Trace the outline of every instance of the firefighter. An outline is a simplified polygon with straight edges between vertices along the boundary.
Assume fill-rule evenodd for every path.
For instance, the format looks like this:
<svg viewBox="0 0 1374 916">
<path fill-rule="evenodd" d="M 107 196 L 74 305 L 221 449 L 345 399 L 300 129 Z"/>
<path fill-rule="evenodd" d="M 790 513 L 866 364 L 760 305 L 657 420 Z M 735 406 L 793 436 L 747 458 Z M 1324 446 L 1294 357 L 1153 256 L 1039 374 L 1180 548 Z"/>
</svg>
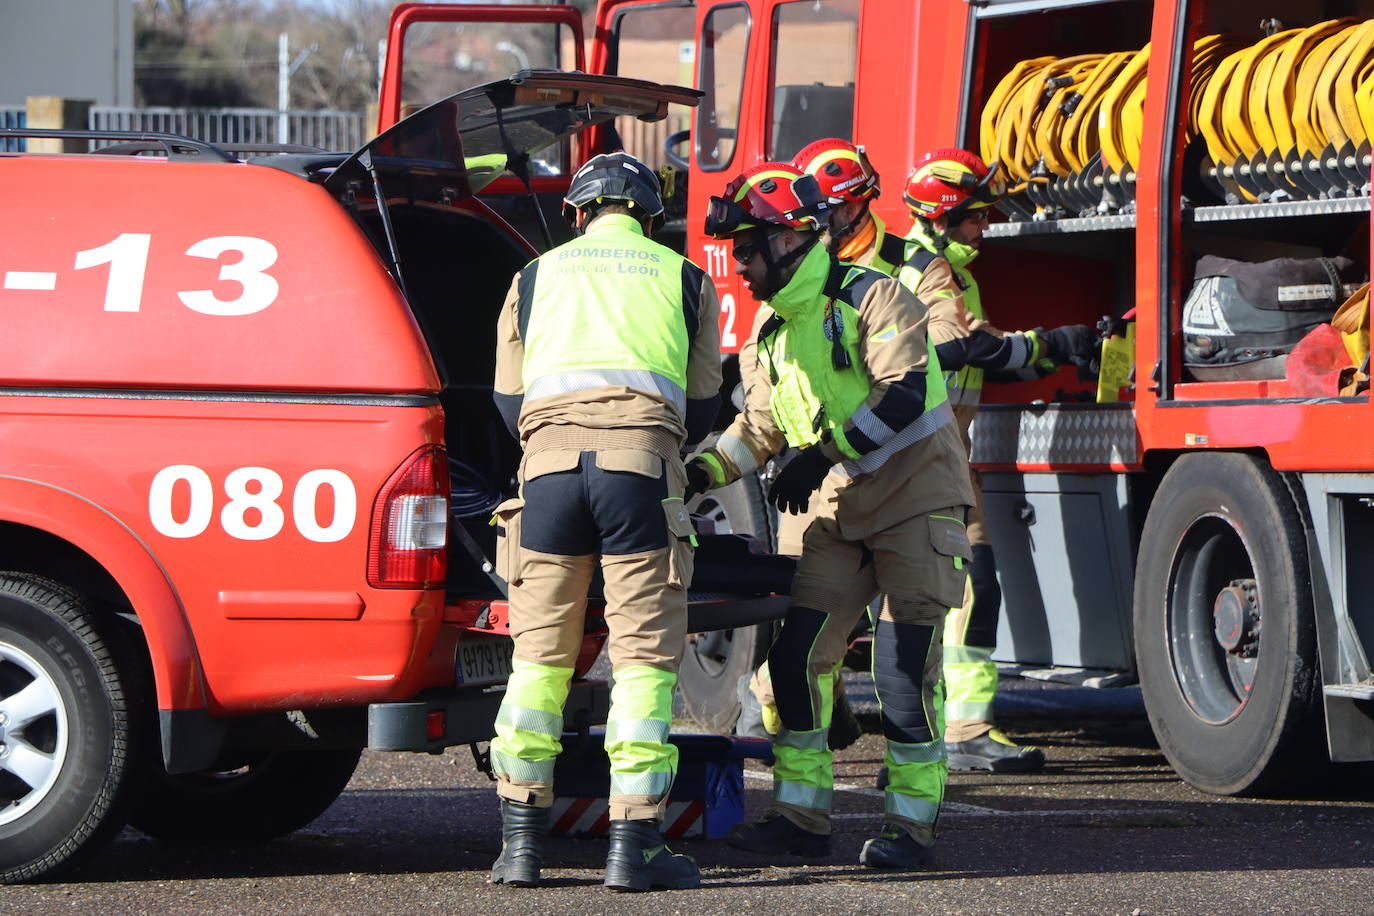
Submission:
<svg viewBox="0 0 1374 916">
<path fill-rule="evenodd" d="M 874 667 L 891 775 L 881 833 L 865 843 L 859 862 L 870 867 L 922 868 L 933 862 L 934 828 L 945 784 L 940 677 L 940 639 L 945 613 L 961 596 L 969 552 L 964 522 L 973 498 L 966 462 L 943 386 L 926 333 L 926 310 L 901 284 L 877 271 L 837 262 L 821 243 L 820 216 L 828 206 L 814 179 L 787 164 L 763 163 L 737 176 L 711 204 L 705 231 L 716 238 L 732 238 L 736 270 L 767 315 L 756 338 L 756 359 L 748 368 L 745 408 L 713 447 L 688 463 L 689 492 L 730 483 L 790 445 L 800 450 L 769 487 L 769 500 L 781 510 L 805 510 L 814 498 L 821 508 L 806 532 L 789 609 L 768 658 L 782 726 L 775 739 L 774 800 L 761 822 L 737 825 L 727 839 L 732 846 L 762 854 L 829 855 L 833 777 L 827 735 L 832 713 L 832 679 L 852 628 L 874 595 L 885 595 L 874 631 Z"/>
<path fill-rule="evenodd" d="M 930 336 L 937 353 L 965 449 L 971 449 L 969 429 L 979 405 L 985 371 L 1048 372 L 1067 362 L 1086 362 L 1098 345 L 1094 331 L 1083 324 L 1010 333 L 995 328 L 985 317 L 978 286 L 967 267 L 978 252 L 991 208 L 1005 192 L 995 164 L 990 168 L 977 156 L 962 149 L 944 148 L 921 155 L 906 182 L 903 197 L 913 216 L 908 255 L 897 276 L 930 310 Z M 1001 595 L 992 547 L 987 537 L 979 473 L 971 471 L 977 500 L 967 522 L 973 555 L 964 602 L 952 608 L 944 630 L 945 738 L 951 770 L 983 769 L 998 772 L 1027 772 L 1042 768 L 1045 759 L 1039 748 L 1017 746 L 993 723 L 992 710 L 998 675 L 991 657 L 995 646 Z"/>
<path fill-rule="evenodd" d="M 824 243 L 836 258 L 892 274 L 903 261 L 905 238 L 887 232 L 882 220 L 870 212 L 870 202 L 880 194 L 879 177 L 861 148 L 841 138 L 824 138 L 805 146 L 791 162 L 798 171 L 813 175 L 828 204 Z M 756 673 L 749 686 L 760 707 L 742 709 L 737 733 L 759 736 L 758 725 L 768 737 L 778 732 L 779 722 L 766 663 Z M 833 751 L 848 747 L 861 735 L 861 729 L 845 694 L 842 665 L 837 666 L 833 682 L 833 716 L 827 742 Z M 779 554 L 800 555 L 804 531 L 816 513 L 814 505 L 807 513 L 781 512 L 777 537 Z M 755 358 L 754 341 L 769 311 L 760 308 L 750 336 L 740 350 L 741 365 L 752 363 Z"/>
<path fill-rule="evenodd" d="M 888 232 L 883 221 L 871 211 L 871 204 L 880 194 L 879 175 L 870 164 L 863 147 L 838 138 L 825 138 L 814 142 L 803 148 L 791 163 L 804 173 L 814 175 L 822 192 L 830 203 L 826 241 L 831 253 L 839 260 L 873 268 L 893 276 L 905 259 L 907 241 L 900 235 Z"/>
<path fill-rule="evenodd" d="M 705 436 L 717 412 L 720 388 L 718 302 L 713 283 L 699 267 L 648 237 L 663 213 L 658 177 L 636 158 L 618 153 L 596 156 L 574 175 L 563 204 L 563 215 L 580 235 L 534 260 L 515 276 L 498 323 L 495 399 L 504 419 L 525 448 L 519 472 L 520 496 L 516 559 L 508 572 L 514 668 L 499 712 L 490 754 L 502 816 L 504 846 L 490 873 L 492 882 L 532 887 L 538 883 L 570 678 L 582 642 L 587 594 L 598 560 L 604 577 L 605 619 L 614 678 L 605 744 L 610 761 L 610 840 L 604 884 L 617 891 L 696 887 L 701 879 L 692 859 L 668 851 L 659 827 L 679 755 L 668 739 L 675 683 L 686 636 L 686 586 L 690 578 L 692 526 L 682 501 L 685 480 L 680 448 Z"/>
</svg>

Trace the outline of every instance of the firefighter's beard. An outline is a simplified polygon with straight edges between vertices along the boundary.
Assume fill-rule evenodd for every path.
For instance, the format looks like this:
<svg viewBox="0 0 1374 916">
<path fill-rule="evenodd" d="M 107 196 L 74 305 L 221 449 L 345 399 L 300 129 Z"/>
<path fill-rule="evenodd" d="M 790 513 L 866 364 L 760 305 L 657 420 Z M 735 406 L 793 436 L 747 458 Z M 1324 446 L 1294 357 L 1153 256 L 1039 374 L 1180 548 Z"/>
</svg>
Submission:
<svg viewBox="0 0 1374 916">
<path fill-rule="evenodd" d="M 779 256 L 774 256 L 771 245 L 764 246 L 759 253 L 759 259 L 765 264 L 761 277 L 753 271 L 746 273 L 746 283 L 754 300 L 764 302 L 772 298 L 785 287 L 795 273 L 802 259 L 820 239 L 820 232 L 808 232 L 796 247 Z"/>
</svg>

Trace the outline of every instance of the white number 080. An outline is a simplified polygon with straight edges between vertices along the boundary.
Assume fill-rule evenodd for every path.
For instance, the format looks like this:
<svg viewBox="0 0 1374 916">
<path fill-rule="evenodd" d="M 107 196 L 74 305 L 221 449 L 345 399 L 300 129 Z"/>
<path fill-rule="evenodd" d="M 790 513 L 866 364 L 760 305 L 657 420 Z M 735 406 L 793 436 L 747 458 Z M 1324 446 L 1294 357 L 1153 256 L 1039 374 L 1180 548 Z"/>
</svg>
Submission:
<svg viewBox="0 0 1374 916">
<path fill-rule="evenodd" d="M 149 493 L 149 515 L 155 530 L 173 539 L 197 537 L 208 529 L 214 515 L 215 494 L 211 479 L 203 469 L 193 465 L 173 465 L 160 470 L 153 479 Z M 220 525 L 229 536 L 244 540 L 267 540 L 279 534 L 285 525 L 285 512 L 277 501 L 284 491 L 283 479 L 274 470 L 258 467 L 243 467 L 231 471 L 224 480 L 223 490 L 228 499 L 219 512 Z M 292 498 L 292 517 L 297 531 L 308 540 L 323 543 L 339 541 L 350 533 L 356 520 L 357 506 L 356 490 L 350 478 L 341 471 L 333 469 L 315 469 L 304 474 L 296 484 Z M 322 487 L 329 487 L 333 495 L 333 517 L 326 526 L 320 523 L 317 509 L 319 492 Z M 173 517 L 173 493 L 179 483 L 189 486 L 189 502 L 184 519 Z"/>
</svg>

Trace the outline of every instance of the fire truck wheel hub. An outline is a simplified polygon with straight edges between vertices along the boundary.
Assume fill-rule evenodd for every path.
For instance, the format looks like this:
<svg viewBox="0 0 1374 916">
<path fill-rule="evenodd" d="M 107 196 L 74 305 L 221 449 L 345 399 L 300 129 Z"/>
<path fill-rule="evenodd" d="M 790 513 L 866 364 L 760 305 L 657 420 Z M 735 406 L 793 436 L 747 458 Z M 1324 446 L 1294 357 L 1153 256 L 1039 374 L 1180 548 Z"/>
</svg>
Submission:
<svg viewBox="0 0 1374 916">
<path fill-rule="evenodd" d="M 1217 641 L 1226 652 L 1243 657 L 1253 657 L 1258 635 L 1259 612 L 1257 587 L 1254 579 L 1233 580 L 1230 585 L 1220 591 L 1214 603 L 1214 631 Z"/>
</svg>

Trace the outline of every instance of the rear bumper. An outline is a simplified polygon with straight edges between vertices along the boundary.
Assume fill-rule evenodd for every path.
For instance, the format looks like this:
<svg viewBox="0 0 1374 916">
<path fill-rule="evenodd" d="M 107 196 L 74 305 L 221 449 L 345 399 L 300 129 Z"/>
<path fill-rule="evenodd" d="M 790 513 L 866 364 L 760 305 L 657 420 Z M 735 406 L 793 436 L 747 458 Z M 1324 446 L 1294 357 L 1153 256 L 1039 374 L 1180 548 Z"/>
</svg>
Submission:
<svg viewBox="0 0 1374 916">
<path fill-rule="evenodd" d="M 491 740 L 495 734 L 494 722 L 505 691 L 504 684 L 489 687 L 443 688 L 426 691 L 413 701 L 370 704 L 367 713 L 367 747 L 377 750 L 402 751 L 437 751 L 448 746 Z M 611 688 L 603 681 L 577 680 L 573 682 L 564 709 L 564 732 L 578 732 L 607 722 Z M 440 719 L 436 725 L 437 737 L 430 737 L 431 716 Z"/>
</svg>

